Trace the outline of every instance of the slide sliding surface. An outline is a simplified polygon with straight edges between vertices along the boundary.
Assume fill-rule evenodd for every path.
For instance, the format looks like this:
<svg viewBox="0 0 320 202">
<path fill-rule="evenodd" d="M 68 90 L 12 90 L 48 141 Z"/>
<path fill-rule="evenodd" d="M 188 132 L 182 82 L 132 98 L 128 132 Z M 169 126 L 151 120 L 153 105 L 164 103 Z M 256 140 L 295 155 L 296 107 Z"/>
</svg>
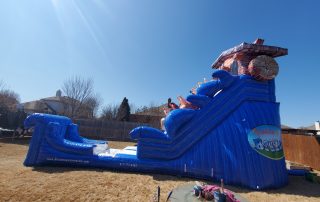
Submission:
<svg viewBox="0 0 320 202">
<path fill-rule="evenodd" d="M 258 81 L 248 75 L 232 76 L 224 71 L 217 71 L 212 75 L 217 79 L 200 86 L 195 95 L 191 95 L 186 99 L 199 108 L 197 109 L 178 109 L 171 111 L 165 120 L 166 131 L 148 127 L 139 127 L 132 130 L 130 134 L 133 139 L 137 140 L 137 147 L 128 147 L 123 150 L 108 148 L 106 141 L 85 139 L 79 135 L 77 126 L 67 117 L 44 114 L 33 114 L 25 120 L 25 127 L 35 127 L 30 144 L 28 153 L 24 165 L 29 166 L 58 165 L 63 166 L 94 167 L 128 171 L 158 173 L 185 176 L 219 181 L 222 178 L 226 184 L 240 185 L 254 189 L 278 188 L 287 184 L 287 174 L 282 147 L 279 109 L 279 105 L 276 101 L 274 80 L 264 81 Z"/>
</svg>

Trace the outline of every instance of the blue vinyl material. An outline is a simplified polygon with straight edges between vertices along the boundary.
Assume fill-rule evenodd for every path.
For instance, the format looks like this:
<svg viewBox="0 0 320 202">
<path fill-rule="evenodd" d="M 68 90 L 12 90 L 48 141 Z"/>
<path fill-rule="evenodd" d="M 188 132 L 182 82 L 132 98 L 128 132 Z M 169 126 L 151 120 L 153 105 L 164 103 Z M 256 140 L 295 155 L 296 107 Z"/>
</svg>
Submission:
<svg viewBox="0 0 320 202">
<path fill-rule="evenodd" d="M 308 172 L 308 171 L 301 169 L 294 169 L 292 170 L 288 170 L 288 174 L 290 175 L 297 176 L 305 176 Z"/>
<path fill-rule="evenodd" d="M 208 96 L 204 95 L 192 95 L 194 94 L 187 96 L 186 100 L 191 103 L 195 106 L 201 109 L 202 108 L 206 106 L 206 105 L 213 99 Z"/>
<path fill-rule="evenodd" d="M 69 118 L 60 116 L 41 114 L 33 114 L 25 120 L 25 127 L 35 127 L 26 159 L 24 163 L 27 166 L 53 165 L 70 166 L 95 167 L 122 170 L 168 174 L 213 180 L 224 179 L 224 183 L 243 186 L 253 189 L 279 188 L 287 184 L 287 173 L 284 157 L 280 155 L 282 150 L 281 140 L 270 146 L 266 145 L 272 151 L 260 150 L 263 144 L 251 145 L 253 141 L 265 143 L 251 134 L 268 132 L 273 133 L 274 128 L 280 130 L 279 103 L 276 102 L 274 80 L 266 81 L 257 81 L 249 76 L 233 76 L 223 70 L 216 71 L 213 75 L 217 80 L 201 85 L 196 95 L 189 96 L 187 100 L 193 104 L 201 107 L 197 110 L 189 109 L 179 109 L 171 111 L 165 120 L 166 131 L 144 126 L 133 129 L 129 135 L 138 142 L 137 146 L 122 150 L 112 155 L 94 154 L 94 148 L 106 142 L 86 139 L 79 136 L 77 125 L 73 124 Z M 267 157 L 274 154 L 278 156 Z"/>
</svg>

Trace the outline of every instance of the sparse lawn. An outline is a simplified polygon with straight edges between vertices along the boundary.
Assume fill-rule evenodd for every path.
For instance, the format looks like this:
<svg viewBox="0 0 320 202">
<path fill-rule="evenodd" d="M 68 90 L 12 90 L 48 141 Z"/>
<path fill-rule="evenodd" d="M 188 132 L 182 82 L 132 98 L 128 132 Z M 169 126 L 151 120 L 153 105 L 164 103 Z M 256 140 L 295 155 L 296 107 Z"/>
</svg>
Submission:
<svg viewBox="0 0 320 202">
<path fill-rule="evenodd" d="M 23 166 L 23 162 L 27 152 L 29 139 L 17 139 L 12 141 L 11 139 L 0 139 L 0 201 L 151 201 L 158 185 L 161 187 L 161 201 L 164 201 L 169 191 L 178 186 L 187 183 L 194 183 L 194 179 L 186 178 L 180 178 L 172 176 L 153 174 L 145 174 L 120 172 L 97 169 L 50 167 L 28 168 Z M 281 189 L 264 191 L 259 192 L 235 187 L 226 187 L 233 191 L 237 192 L 250 201 L 320 201 L 320 185 L 311 183 L 307 181 L 302 177 L 291 177 L 289 179 L 289 185 Z M 110 146 L 114 148 L 122 148 L 135 143 L 123 142 L 110 142 Z"/>
</svg>

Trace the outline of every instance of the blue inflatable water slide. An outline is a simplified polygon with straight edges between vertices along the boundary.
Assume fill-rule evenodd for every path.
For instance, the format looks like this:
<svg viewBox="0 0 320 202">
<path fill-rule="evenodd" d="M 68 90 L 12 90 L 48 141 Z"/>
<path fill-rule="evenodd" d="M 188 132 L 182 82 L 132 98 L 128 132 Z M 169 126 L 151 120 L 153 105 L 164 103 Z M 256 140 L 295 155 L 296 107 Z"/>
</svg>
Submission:
<svg viewBox="0 0 320 202">
<path fill-rule="evenodd" d="M 257 80 L 253 77 L 248 75 L 233 75 L 223 70 L 218 70 L 213 73 L 214 80 L 204 83 L 198 88 L 196 94 L 189 95 L 186 99 L 199 109 L 177 109 L 170 112 L 164 122 L 166 130 L 162 131 L 154 128 L 142 126 L 134 129 L 130 132 L 131 138 L 137 141 L 137 146 L 129 146 L 123 149 L 117 149 L 109 148 L 106 141 L 94 140 L 84 138 L 79 135 L 77 125 L 72 123 L 71 119 L 61 116 L 42 114 L 32 114 L 25 121 L 25 127 L 35 127 L 25 161 L 24 166 L 62 166 L 103 168 L 115 170 L 166 174 L 191 177 L 216 181 L 223 179 L 226 184 L 238 185 L 254 189 L 278 188 L 287 184 L 287 174 L 282 147 L 279 108 L 275 95 L 275 80 Z"/>
</svg>

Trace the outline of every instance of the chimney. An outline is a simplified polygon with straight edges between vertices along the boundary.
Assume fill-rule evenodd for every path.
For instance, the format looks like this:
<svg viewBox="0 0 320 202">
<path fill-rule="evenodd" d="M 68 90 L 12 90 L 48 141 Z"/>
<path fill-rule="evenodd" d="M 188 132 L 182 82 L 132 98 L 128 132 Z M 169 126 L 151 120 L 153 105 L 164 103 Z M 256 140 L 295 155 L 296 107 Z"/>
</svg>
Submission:
<svg viewBox="0 0 320 202">
<path fill-rule="evenodd" d="M 61 97 L 62 95 L 62 93 L 60 89 L 56 91 L 56 97 Z"/>
</svg>

